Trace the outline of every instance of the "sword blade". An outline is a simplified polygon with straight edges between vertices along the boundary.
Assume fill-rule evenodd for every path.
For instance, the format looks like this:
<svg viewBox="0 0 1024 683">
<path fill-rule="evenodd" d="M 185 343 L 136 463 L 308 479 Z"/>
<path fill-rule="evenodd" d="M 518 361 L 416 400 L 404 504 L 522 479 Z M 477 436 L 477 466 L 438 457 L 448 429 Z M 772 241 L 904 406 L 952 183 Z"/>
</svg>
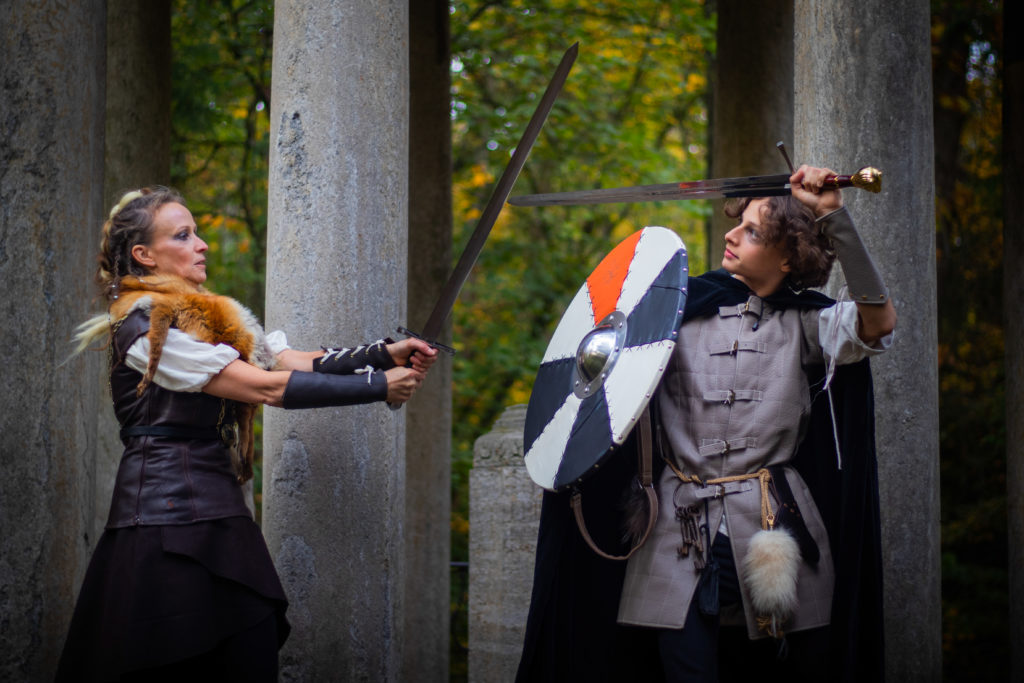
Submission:
<svg viewBox="0 0 1024 683">
<path fill-rule="evenodd" d="M 553 105 L 561 90 L 578 54 L 578 43 L 574 43 L 565 53 L 515 149 L 511 159 L 499 180 L 468 242 L 419 336 L 430 343 L 440 336 L 443 326 L 453 307 L 456 299 L 480 253 L 498 216 Z"/>
<path fill-rule="evenodd" d="M 776 196 L 790 194 L 789 174 L 702 180 L 650 185 L 516 196 L 509 200 L 510 204 L 518 206 L 532 206 L 575 205 L 718 198 Z"/>
</svg>

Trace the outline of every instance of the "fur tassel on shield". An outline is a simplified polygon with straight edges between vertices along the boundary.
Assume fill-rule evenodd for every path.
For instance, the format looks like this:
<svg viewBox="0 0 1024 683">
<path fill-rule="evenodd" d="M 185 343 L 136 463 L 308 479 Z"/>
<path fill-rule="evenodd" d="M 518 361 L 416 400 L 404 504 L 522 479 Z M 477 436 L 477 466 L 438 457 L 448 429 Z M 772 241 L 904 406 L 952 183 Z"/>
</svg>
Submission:
<svg viewBox="0 0 1024 683">
<path fill-rule="evenodd" d="M 752 538 L 742 565 L 743 577 L 749 593 L 752 607 L 757 614 L 768 617 L 768 631 L 775 637 L 783 621 L 793 614 L 797 606 L 797 596 L 796 585 L 801 556 L 798 544 L 790 533 L 781 526 L 774 529 L 758 531 Z"/>
</svg>

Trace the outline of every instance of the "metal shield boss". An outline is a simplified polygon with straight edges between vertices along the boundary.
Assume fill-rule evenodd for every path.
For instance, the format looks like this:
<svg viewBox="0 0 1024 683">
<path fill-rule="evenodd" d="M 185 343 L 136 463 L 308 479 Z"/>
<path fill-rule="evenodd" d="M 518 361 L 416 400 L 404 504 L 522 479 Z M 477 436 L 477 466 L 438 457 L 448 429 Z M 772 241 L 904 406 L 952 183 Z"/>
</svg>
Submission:
<svg viewBox="0 0 1024 683">
<path fill-rule="evenodd" d="M 624 442 L 651 399 L 674 349 L 685 303 L 688 271 L 685 245 L 673 231 L 662 227 L 646 227 L 623 240 L 604 258 L 579 289 L 556 328 L 537 373 L 527 411 L 524 435 L 525 464 L 533 481 L 547 490 L 560 491 L 581 481 Z"/>
</svg>

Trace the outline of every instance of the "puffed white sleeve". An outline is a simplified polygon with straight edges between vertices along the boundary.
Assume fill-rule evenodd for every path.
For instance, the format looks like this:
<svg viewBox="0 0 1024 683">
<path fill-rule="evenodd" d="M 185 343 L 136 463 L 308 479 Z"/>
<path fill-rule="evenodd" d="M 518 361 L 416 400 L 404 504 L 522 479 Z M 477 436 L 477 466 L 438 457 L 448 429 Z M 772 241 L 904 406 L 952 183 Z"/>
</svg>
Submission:
<svg viewBox="0 0 1024 683">
<path fill-rule="evenodd" d="M 818 317 L 818 338 L 821 349 L 827 363 L 833 361 L 839 365 L 851 364 L 866 357 L 879 355 L 889 349 L 895 336 L 892 332 L 871 345 L 866 344 L 860 337 L 857 330 L 858 314 L 856 302 L 842 301 L 820 311 Z"/>
<path fill-rule="evenodd" d="M 276 356 L 285 350 L 291 348 L 287 340 L 286 334 L 280 330 L 276 330 L 267 334 L 265 338 L 268 347 L 273 355 Z"/>
<path fill-rule="evenodd" d="M 171 391 L 198 392 L 217 374 L 233 361 L 239 358 L 239 352 L 229 345 L 219 344 L 215 345 L 195 340 L 187 334 L 176 328 L 170 328 L 163 349 L 153 381 L 158 385 Z M 144 334 L 134 342 L 126 354 L 126 363 L 130 368 L 144 374 L 148 365 L 150 346 L 148 339 Z"/>
</svg>

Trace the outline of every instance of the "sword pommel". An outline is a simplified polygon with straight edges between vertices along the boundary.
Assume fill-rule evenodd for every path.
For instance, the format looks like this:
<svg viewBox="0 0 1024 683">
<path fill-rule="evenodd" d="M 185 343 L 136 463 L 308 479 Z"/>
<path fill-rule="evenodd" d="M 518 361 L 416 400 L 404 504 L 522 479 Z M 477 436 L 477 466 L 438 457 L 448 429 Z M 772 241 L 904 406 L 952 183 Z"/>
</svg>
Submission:
<svg viewBox="0 0 1024 683">
<path fill-rule="evenodd" d="M 866 190 L 870 192 L 877 193 L 881 191 L 881 184 L 882 172 L 876 168 L 868 166 L 862 168 L 853 175 L 837 175 L 829 177 L 824 183 L 826 187 L 837 188 L 853 187 Z"/>
</svg>

